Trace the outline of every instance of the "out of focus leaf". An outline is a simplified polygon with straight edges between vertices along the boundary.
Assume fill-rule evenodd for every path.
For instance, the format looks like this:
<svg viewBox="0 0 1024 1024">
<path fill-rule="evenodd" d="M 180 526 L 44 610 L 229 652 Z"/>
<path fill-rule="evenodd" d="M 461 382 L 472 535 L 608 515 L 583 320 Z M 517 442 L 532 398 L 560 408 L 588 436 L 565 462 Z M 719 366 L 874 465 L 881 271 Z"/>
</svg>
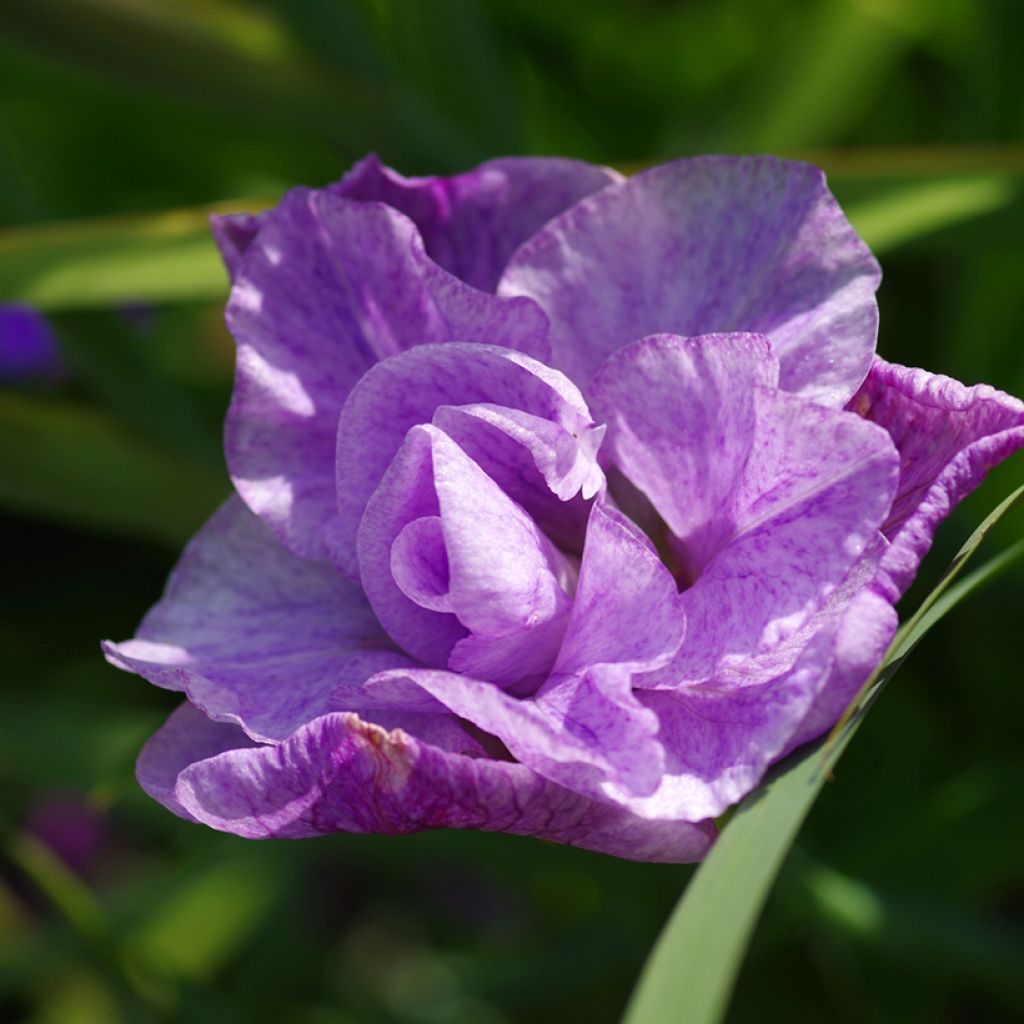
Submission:
<svg viewBox="0 0 1024 1024">
<path fill-rule="evenodd" d="M 273 905 L 282 898 L 285 886 L 291 881 L 294 859 L 274 856 L 272 849 L 243 847 L 232 858 L 216 860 L 182 876 L 162 897 L 160 904 L 131 934 L 131 945 L 142 952 L 148 961 L 161 964 L 166 972 L 195 981 L 209 981 L 223 969 L 258 928 Z"/>
<path fill-rule="evenodd" d="M 956 904 L 909 893 L 876 888 L 814 859 L 801 850 L 794 850 L 782 876 L 790 896 L 806 907 L 815 920 L 895 961 L 919 960 L 931 971 L 940 970 L 954 977 L 967 978 L 985 984 L 986 990 L 1002 994 L 1014 1007 L 1024 1005 L 1024 973 L 1019 969 L 1024 960 L 1024 932 L 1007 924 L 995 922 Z"/>
<path fill-rule="evenodd" d="M 714 1024 L 722 1020 L 750 937 L 777 874 L 808 812 L 860 723 L 873 698 L 929 630 L 963 598 L 1008 563 L 1004 553 L 953 588 L 953 580 L 993 526 L 1024 497 L 1023 486 L 1001 503 L 971 535 L 934 591 L 898 633 L 879 668 L 862 689 L 831 736 L 797 752 L 778 765 L 765 782 L 739 805 L 714 848 L 692 878 L 649 958 L 626 1012 L 624 1024 L 667 1024 L 685 1020 L 689 1024 Z M 1014 555 L 1024 552 L 1024 545 L 1013 548 Z"/>
<path fill-rule="evenodd" d="M 1009 175 L 986 175 L 944 180 L 908 183 L 848 207 L 846 211 L 850 221 L 874 252 L 881 253 L 934 231 L 993 212 L 1007 205 L 1018 196 L 1020 190 L 1017 182 Z"/>
<path fill-rule="evenodd" d="M 206 465 L 138 440 L 102 413 L 68 403 L 0 393 L 0 505 L 20 513 L 38 515 L 70 524 L 178 544 L 184 541 L 228 493 L 226 477 Z"/>
<path fill-rule="evenodd" d="M 0 302 L 25 302 L 43 310 L 91 307 L 140 302 L 218 298 L 227 294 L 227 279 L 209 231 L 208 216 L 215 208 L 200 208 L 134 217 L 125 217 L 12 229 L 0 232 Z M 216 207 L 218 213 L 240 208 L 254 212 L 268 205 L 267 200 L 256 199 Z"/>
<path fill-rule="evenodd" d="M 288 35 L 271 19 L 242 5 L 172 4 L 149 0 L 6 0 L 4 35 L 21 47 L 125 85 L 217 107 L 234 116 L 284 129 L 290 133 L 311 133 L 326 142 L 344 146 L 354 131 L 379 146 L 391 120 L 383 115 L 388 107 L 390 90 L 386 81 L 365 82 L 337 68 L 327 69 L 296 52 Z"/>
<path fill-rule="evenodd" d="M 59 333 L 62 355 L 70 365 L 77 381 L 85 385 L 105 408 L 117 416 L 125 425 L 151 441 L 218 466 L 222 460 L 220 431 L 216 423 L 205 421 L 191 394 L 168 377 L 154 362 L 152 340 L 131 328 L 127 316 L 119 312 L 103 310 L 58 313 L 50 321 Z M 182 348 L 188 343 L 183 339 L 177 339 Z"/>
</svg>

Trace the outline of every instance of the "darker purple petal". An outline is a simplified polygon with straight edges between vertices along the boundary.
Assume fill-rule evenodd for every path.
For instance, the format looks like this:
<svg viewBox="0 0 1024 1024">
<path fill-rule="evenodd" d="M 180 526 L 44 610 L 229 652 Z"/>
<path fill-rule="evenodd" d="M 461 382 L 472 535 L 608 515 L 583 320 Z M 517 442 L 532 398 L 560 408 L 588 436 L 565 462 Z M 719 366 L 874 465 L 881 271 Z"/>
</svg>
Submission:
<svg viewBox="0 0 1024 1024">
<path fill-rule="evenodd" d="M 848 406 L 852 411 L 883 427 L 893 439 L 900 457 L 900 476 L 895 502 L 882 530 L 892 544 L 882 562 L 878 584 L 892 601 L 910 586 L 922 558 L 930 548 L 935 529 L 956 505 L 979 484 L 988 471 L 1024 446 L 1024 403 L 984 384 L 968 387 L 955 380 L 918 369 L 910 369 L 876 358 L 868 378 Z"/>
<path fill-rule="evenodd" d="M 610 169 L 561 158 L 514 157 L 491 160 L 470 171 L 451 177 L 404 177 L 383 164 L 372 154 L 359 163 L 331 190 L 349 198 L 381 201 L 407 215 L 419 227 L 428 255 L 452 274 L 483 291 L 493 291 L 513 252 L 550 219 L 588 195 L 623 179 Z"/>
<path fill-rule="evenodd" d="M 400 730 L 389 731 L 345 712 L 315 718 L 282 745 L 253 747 L 237 732 L 238 747 L 229 747 L 226 734 L 195 739 L 193 712 L 177 712 L 150 744 L 160 746 L 160 785 L 149 785 L 150 794 L 209 826 L 249 838 L 294 838 L 342 831 L 402 834 L 438 827 L 471 828 L 531 835 L 639 860 L 682 862 L 701 859 L 715 836 L 711 822 L 648 822 L 611 805 L 595 802 L 542 779 L 520 764 L 447 752 Z M 172 790 L 161 788 L 179 764 Z M 193 749 L 199 756 L 189 763 Z"/>
</svg>

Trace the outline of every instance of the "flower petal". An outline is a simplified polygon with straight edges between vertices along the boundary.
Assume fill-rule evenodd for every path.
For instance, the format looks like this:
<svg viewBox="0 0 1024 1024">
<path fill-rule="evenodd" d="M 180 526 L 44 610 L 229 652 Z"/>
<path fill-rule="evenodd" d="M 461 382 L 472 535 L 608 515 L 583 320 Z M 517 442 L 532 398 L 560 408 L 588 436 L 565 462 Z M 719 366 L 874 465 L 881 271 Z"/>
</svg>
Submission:
<svg viewBox="0 0 1024 1024">
<path fill-rule="evenodd" d="M 337 427 L 337 521 L 330 529 L 333 559 L 348 574 L 356 575 L 356 537 L 366 505 L 412 426 L 435 422 L 449 427 L 483 469 L 531 510 L 530 494 L 555 490 L 568 497 L 571 487 L 593 489 L 603 480 L 594 458 L 602 433 L 594 428 L 589 412 L 577 388 L 565 376 L 524 354 L 493 346 L 452 343 L 423 346 L 380 362 L 357 383 L 344 405 Z M 480 420 L 479 403 L 510 409 L 501 424 L 485 434 L 483 429 L 467 430 L 464 420 L 439 412 L 443 406 L 474 407 L 467 412 Z M 526 421 L 515 419 L 518 411 L 550 423 L 553 433 L 562 438 L 563 462 L 548 463 L 548 449 Z M 526 450 L 535 467 L 532 476 L 527 474 L 527 459 L 510 453 L 510 449 Z"/>
<path fill-rule="evenodd" d="M 644 536 L 620 514 L 597 504 L 592 512 L 577 594 L 566 637 L 552 675 L 533 699 L 517 699 L 483 680 L 450 673 L 409 670 L 382 673 L 368 684 L 370 689 L 384 680 L 408 679 L 458 715 L 501 740 L 518 760 L 552 780 L 600 800 L 609 781 L 635 793 L 650 793 L 659 782 L 664 755 L 654 738 L 658 720 L 633 697 L 630 677 L 636 669 L 652 669 L 669 661 L 682 639 L 683 624 L 674 583 Z"/>
<path fill-rule="evenodd" d="M 497 287 L 499 295 L 534 297 L 551 317 L 552 363 L 585 386 L 609 354 L 632 340 L 664 331 L 687 336 L 733 331 L 757 332 L 769 336 L 781 365 L 781 387 L 818 402 L 841 407 L 855 391 L 868 372 L 877 336 L 877 310 L 874 295 L 881 276 L 876 262 L 845 219 L 816 167 L 769 158 L 704 157 L 665 164 L 586 198 L 547 225 L 516 252 Z"/>
<path fill-rule="evenodd" d="M 378 360 L 413 346 L 451 341 L 495 343 L 543 356 L 547 350 L 544 315 L 528 300 L 505 301 L 470 288 L 430 261 L 414 225 L 403 215 L 380 204 L 354 202 L 327 193 L 298 189 L 286 195 L 279 206 L 266 216 L 238 264 L 226 317 L 238 345 L 235 387 L 226 427 L 226 447 L 231 478 L 247 504 L 268 523 L 286 546 L 300 556 L 322 560 L 327 558 L 327 539 L 336 514 L 334 464 L 338 416 L 346 396 L 358 379 Z"/>
<path fill-rule="evenodd" d="M 884 428 L 892 437 L 900 457 L 900 477 L 896 498 L 882 532 L 892 542 L 883 560 L 877 583 L 890 600 L 896 600 L 910 585 L 940 523 L 961 500 L 980 484 L 986 472 L 1024 446 L 1024 402 L 984 385 L 968 387 L 951 378 L 876 360 L 866 381 L 849 405 L 851 410 Z"/>
<path fill-rule="evenodd" d="M 149 784 L 149 792 L 168 806 L 214 828 L 248 838 L 294 838 L 341 832 L 404 834 L 434 828 L 471 828 L 535 836 L 637 860 L 679 863 L 698 860 L 707 852 L 716 834 L 712 822 L 646 821 L 611 805 L 590 800 L 547 781 L 518 763 L 448 752 L 398 729 L 388 731 L 348 713 L 332 713 L 313 720 L 280 745 L 252 747 L 238 731 L 236 749 L 228 749 L 222 725 L 210 742 L 211 755 L 191 760 L 197 723 L 195 711 L 177 711 L 150 744 L 161 747 L 159 785 Z M 167 785 L 176 768 L 178 773 L 172 789 Z"/>
<path fill-rule="evenodd" d="M 360 570 L 364 588 L 379 619 L 394 640 L 421 662 L 479 674 L 500 685 L 547 673 L 557 654 L 570 604 L 566 589 L 574 575 L 563 557 L 523 511 L 446 434 L 430 424 L 413 427 L 369 503 L 359 533 Z M 414 552 L 407 541 L 411 531 L 420 543 Z"/>
<path fill-rule="evenodd" d="M 257 214 L 244 213 L 210 216 L 211 233 L 217 246 L 230 278 L 234 280 L 243 257 L 268 217 L 268 212 Z"/>
<path fill-rule="evenodd" d="M 628 479 L 648 497 L 677 540 L 685 574 L 694 579 L 734 526 L 727 512 L 744 472 L 755 434 L 754 385 L 774 386 L 778 379 L 778 363 L 766 338 L 757 335 L 735 334 L 685 338 L 662 334 L 631 343 L 611 355 L 591 385 L 595 413 L 610 424 L 606 452 Z"/>
<path fill-rule="evenodd" d="M 282 547 L 266 527 L 236 498 L 229 499 L 190 543 L 169 580 L 164 596 L 145 618 L 133 640 L 104 646 L 109 661 L 162 687 L 183 692 L 212 719 L 238 724 L 257 740 L 280 740 L 329 707 L 330 692 L 344 682 L 358 683 L 384 668 L 408 663 L 379 627 L 361 591 L 328 566 L 300 560 Z"/>
<path fill-rule="evenodd" d="M 379 200 L 406 214 L 420 229 L 428 254 L 441 266 L 464 281 L 484 291 L 493 291 L 513 251 L 549 220 L 589 194 L 622 180 L 621 175 L 610 169 L 563 158 L 510 157 L 489 161 L 470 171 L 451 177 L 405 177 L 383 165 L 373 154 L 357 164 L 333 190 L 352 199 Z"/>
<path fill-rule="evenodd" d="M 726 510 L 729 532 L 717 529 L 718 549 L 680 602 L 687 617 L 687 639 L 672 664 L 636 685 L 668 688 L 719 682 L 741 674 L 745 686 L 781 670 L 777 649 L 800 653 L 789 640 L 808 623 L 861 559 L 877 557 L 876 535 L 891 506 L 898 473 L 896 453 L 887 434 L 847 413 L 809 403 L 795 396 L 755 387 L 753 439 L 743 472 Z"/>
</svg>

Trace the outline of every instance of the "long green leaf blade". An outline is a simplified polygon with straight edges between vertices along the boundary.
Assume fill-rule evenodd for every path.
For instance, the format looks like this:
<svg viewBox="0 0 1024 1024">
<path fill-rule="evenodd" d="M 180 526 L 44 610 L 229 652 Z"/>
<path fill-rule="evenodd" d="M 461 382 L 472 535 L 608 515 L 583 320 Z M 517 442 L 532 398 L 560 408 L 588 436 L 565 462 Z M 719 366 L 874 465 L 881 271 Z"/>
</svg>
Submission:
<svg viewBox="0 0 1024 1024">
<path fill-rule="evenodd" d="M 226 475 L 202 463 L 137 439 L 104 414 L 71 403 L 3 393 L 0 404 L 0 507 L 24 514 L 41 516 L 74 525 L 180 545 L 229 493 Z"/>
<path fill-rule="evenodd" d="M 210 234 L 208 219 L 210 213 L 241 209 L 256 211 L 269 205 L 264 198 L 212 207 L 171 211 L 165 213 L 8 229 L 0 233 L 0 302 L 24 302 L 43 310 L 87 308 L 137 302 L 218 299 L 227 295 L 228 281 Z"/>
<path fill-rule="evenodd" d="M 992 527 L 1024 497 L 1024 485 L 1008 497 L 982 523 L 963 546 L 940 583 L 895 638 L 879 668 L 851 704 L 851 709 L 831 736 L 797 752 L 778 765 L 762 785 L 739 805 L 712 851 L 694 875 L 648 959 L 622 1024 L 716 1024 L 722 1019 L 747 946 L 773 882 L 811 806 L 861 722 L 870 703 L 928 631 L 961 600 L 1024 552 L 1024 543 L 1017 543 L 954 587 L 953 581 Z"/>
</svg>

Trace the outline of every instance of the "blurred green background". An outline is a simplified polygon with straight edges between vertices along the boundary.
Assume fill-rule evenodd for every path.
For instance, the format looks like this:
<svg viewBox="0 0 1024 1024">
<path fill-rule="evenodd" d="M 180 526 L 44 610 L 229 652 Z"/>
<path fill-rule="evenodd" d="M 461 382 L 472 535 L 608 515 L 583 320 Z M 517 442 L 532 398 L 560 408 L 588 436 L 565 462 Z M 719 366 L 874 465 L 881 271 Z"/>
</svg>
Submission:
<svg viewBox="0 0 1024 1024">
<path fill-rule="evenodd" d="M 690 869 L 632 864 L 522 838 L 446 832 L 398 839 L 338 836 L 300 843 L 249 843 L 182 823 L 143 796 L 132 778 L 135 753 L 176 699 L 102 663 L 96 641 L 126 638 L 158 594 L 180 544 L 227 491 L 219 440 L 234 355 L 220 315 L 227 286 L 205 228 L 206 209 L 263 206 L 292 184 L 332 181 L 369 148 L 406 173 L 450 172 L 502 153 L 561 153 L 630 168 L 689 153 L 767 151 L 815 158 L 885 268 L 880 349 L 886 357 L 1024 395 L 1024 60 L 1024 10 L 1018 0 L 559 0 L 216 0 L 4 0 L 0 23 L 0 301 L 43 308 L 57 348 L 36 337 L 36 367 L 2 365 L 0 417 L 4 680 L 0 695 L 0 1020 L 86 1024 L 133 1021 L 461 1024 L 617 1020 L 637 972 Z M 729 1021 L 990 1022 L 1024 1019 L 1024 768 L 1020 658 L 1024 573 L 1019 566 L 954 614 L 884 694 L 813 813 L 771 899 L 736 991 Z M 921 586 L 935 578 L 974 524 L 1024 476 L 1020 457 L 999 469 L 941 531 Z M 19 312 L 0 321 L 0 352 L 39 328 Z M 1024 532 L 1018 513 L 988 542 L 991 555 Z"/>
</svg>

